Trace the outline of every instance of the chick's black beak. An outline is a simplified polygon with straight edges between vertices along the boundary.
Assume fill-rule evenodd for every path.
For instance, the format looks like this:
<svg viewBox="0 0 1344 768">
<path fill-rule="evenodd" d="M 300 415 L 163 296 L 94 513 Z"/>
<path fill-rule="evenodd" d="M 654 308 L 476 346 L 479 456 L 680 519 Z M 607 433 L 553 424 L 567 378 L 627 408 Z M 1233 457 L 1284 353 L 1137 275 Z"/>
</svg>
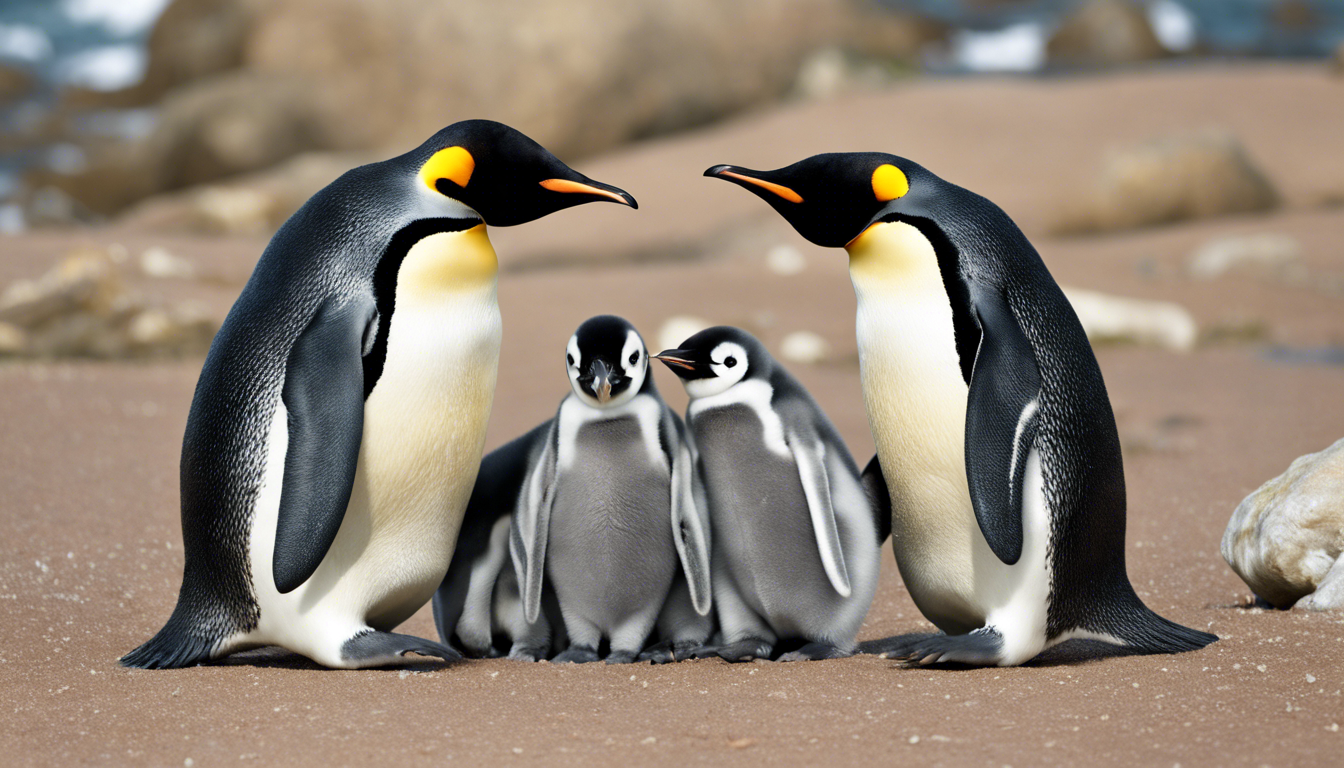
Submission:
<svg viewBox="0 0 1344 768">
<path fill-rule="evenodd" d="M 705 372 L 704 366 L 697 361 L 692 350 L 672 349 L 650 356 L 662 362 L 679 377 L 685 379 L 702 378 Z"/>
<path fill-rule="evenodd" d="M 612 382 L 611 370 L 602 360 L 594 360 L 588 370 L 589 389 L 597 400 L 601 403 L 609 402 L 611 396 Z"/>
<path fill-rule="evenodd" d="M 539 183 L 543 188 L 551 192 L 561 194 L 574 194 L 594 197 L 598 201 L 605 200 L 629 206 L 633 209 L 638 209 L 637 201 L 628 193 L 617 187 L 582 177 L 578 180 L 559 178 L 552 178 L 543 180 Z"/>
</svg>

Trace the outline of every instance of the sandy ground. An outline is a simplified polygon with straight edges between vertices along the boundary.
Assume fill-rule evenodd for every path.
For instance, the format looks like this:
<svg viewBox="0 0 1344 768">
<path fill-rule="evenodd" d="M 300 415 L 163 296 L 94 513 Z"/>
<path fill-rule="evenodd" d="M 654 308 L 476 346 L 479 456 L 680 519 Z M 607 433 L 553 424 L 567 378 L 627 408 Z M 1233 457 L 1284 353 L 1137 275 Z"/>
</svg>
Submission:
<svg viewBox="0 0 1344 768">
<path fill-rule="evenodd" d="M 666 667 L 525 665 L 501 660 L 357 672 L 323 670 L 294 655 L 262 651 L 212 666 L 161 672 L 121 670 L 114 660 L 156 631 L 172 607 L 181 572 L 176 460 L 200 360 L 153 364 L 19 363 L 0 365 L 0 703 L 2 764 L 355 764 L 375 760 L 398 764 L 758 764 L 906 762 L 934 765 L 1138 764 L 1147 765 L 1326 765 L 1344 752 L 1344 616 L 1260 611 L 1217 553 L 1221 531 L 1237 501 L 1296 457 L 1344 437 L 1344 367 L 1278 362 L 1270 348 L 1305 350 L 1344 343 L 1343 213 L 1318 201 L 1344 189 L 1344 83 L 1309 67 L 1176 71 L 1051 82 L 934 82 L 765 113 L 584 164 L 594 177 L 629 188 L 643 203 L 640 213 L 595 205 L 494 236 L 506 269 L 499 288 L 507 334 L 490 440 L 492 447 L 549 416 L 566 389 L 558 361 L 573 326 L 597 311 L 624 314 L 651 338 L 670 314 L 691 314 L 750 327 L 772 346 L 791 330 L 810 329 L 832 342 L 833 363 L 794 369 L 836 422 L 861 462 L 873 451 L 860 399 L 853 335 L 853 299 L 842 254 L 809 248 L 740 190 L 696 177 L 714 162 L 773 168 L 815 151 L 874 147 L 899 152 L 997 200 L 1025 226 L 1061 283 L 1185 303 L 1205 328 L 1252 323 L 1265 328 L 1257 341 L 1206 345 L 1188 356 L 1135 347 L 1099 351 L 1124 439 L 1130 503 L 1127 555 L 1132 581 L 1151 607 L 1175 620 L 1220 634 L 1222 641 L 1200 652 L 1168 657 L 1112 657 L 1095 645 L 1070 643 L 1029 666 L 1014 669 L 906 670 L 874 656 L 807 664 L 688 662 Z M 1286 193 L 1283 212 L 1096 238 L 1057 240 L 1043 236 L 1051 204 L 1109 147 L 1175 129 L 1228 125 Z M 110 227 L 81 233 L 39 233 L 0 241 L 0 282 L 36 273 L 80 241 L 167 246 L 211 275 L 210 281 L 145 283 L 144 290 L 199 300 L 222 315 L 238 292 L 265 241 L 165 236 Z M 1266 231 L 1298 237 L 1311 279 L 1295 282 L 1241 275 L 1200 284 L 1184 275 L 1189 252 L 1212 236 Z M 931 631 L 904 592 L 889 553 L 884 555 L 883 581 L 861 638 Z M 800 247 L 809 265 L 799 276 L 779 277 L 765 270 L 764 251 L 777 242 Z M 672 375 L 660 370 L 657 381 L 675 408 L 686 402 Z M 402 630 L 433 636 L 427 608 Z"/>
</svg>

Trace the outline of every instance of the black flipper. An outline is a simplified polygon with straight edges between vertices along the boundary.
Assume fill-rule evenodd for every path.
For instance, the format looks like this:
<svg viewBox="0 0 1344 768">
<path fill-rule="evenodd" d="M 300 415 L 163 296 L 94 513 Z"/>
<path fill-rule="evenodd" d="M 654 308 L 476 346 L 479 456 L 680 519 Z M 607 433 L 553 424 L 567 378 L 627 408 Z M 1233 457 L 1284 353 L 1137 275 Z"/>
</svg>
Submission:
<svg viewBox="0 0 1344 768">
<path fill-rule="evenodd" d="M 879 457 L 875 454 L 861 474 L 861 482 L 872 506 L 878 537 L 879 546 L 891 536 L 892 514 L 889 490 L 879 462 Z"/>
<path fill-rule="evenodd" d="M 972 282 L 970 289 L 973 309 L 982 333 L 972 372 L 967 405 L 965 443 L 966 467 L 970 493 L 979 527 L 995 556 L 1010 566 L 1019 560 L 1023 545 L 1022 500 L 1023 477 L 1036 430 L 1036 412 L 1041 380 L 1034 352 L 999 288 Z"/>
<path fill-rule="evenodd" d="M 273 577 L 280 594 L 291 592 L 313 575 L 335 539 L 351 495 L 361 442 L 364 402 L 364 376 L 362 355 L 367 328 L 377 315 L 372 296 L 332 297 L 324 302 L 294 344 L 288 360 L 282 399 L 288 414 L 288 444 L 274 550 Z"/>
</svg>

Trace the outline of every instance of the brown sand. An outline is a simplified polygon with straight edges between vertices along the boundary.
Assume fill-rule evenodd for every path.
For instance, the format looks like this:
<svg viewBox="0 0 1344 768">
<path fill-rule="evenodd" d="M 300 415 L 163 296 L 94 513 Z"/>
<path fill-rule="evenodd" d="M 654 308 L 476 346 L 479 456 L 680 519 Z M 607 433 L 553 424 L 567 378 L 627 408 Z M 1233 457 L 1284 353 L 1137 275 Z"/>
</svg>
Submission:
<svg viewBox="0 0 1344 768">
<path fill-rule="evenodd" d="M 156 631 L 171 609 L 181 572 L 176 460 L 199 361 L 159 364 L 31 363 L 0 365 L 0 525 L 0 699 L 2 764 L 392 764 L 796 764 L 800 763 L 1334 765 L 1344 751 L 1344 616 L 1248 610 L 1249 592 L 1217 554 L 1221 532 L 1235 503 L 1295 458 L 1344 436 L 1344 368 L 1271 362 L 1262 343 L 1205 346 L 1189 356 L 1139 348 L 1105 348 L 1099 353 L 1125 441 L 1130 504 L 1127 554 L 1132 581 L 1151 608 L 1224 639 L 1205 650 L 1176 657 L 1108 657 L 1094 645 L 1070 643 L 1030 666 L 1015 669 L 907 670 L 873 656 L 808 664 L 688 662 L 666 667 L 525 665 L 501 660 L 359 672 L 322 670 L 294 655 L 262 651 L 219 665 L 159 672 L 120 669 L 114 660 Z M 496 445 L 550 415 L 565 390 L 557 357 L 574 325 L 599 310 L 625 314 L 652 339 L 666 316 L 685 313 L 745 325 L 773 344 L 790 330 L 811 329 L 832 341 L 837 362 L 794 369 L 836 422 L 861 461 L 872 453 L 854 362 L 853 302 L 842 254 L 807 248 L 738 190 L 694 177 L 715 161 L 770 167 L 821 149 L 890 147 L 998 200 L 1025 225 L 1061 282 L 1131 295 L 1180 300 L 1204 325 L 1259 320 L 1274 343 L 1302 346 L 1344 343 L 1344 299 L 1329 286 L 1344 274 L 1344 212 L 1311 206 L 1314 195 L 1344 188 L 1342 84 L 1304 67 L 1260 67 L 1036 83 L 979 81 L 927 84 L 769 113 L 698 134 L 640 147 L 584 167 L 597 178 L 630 187 L 645 206 L 638 214 L 592 205 L 495 238 L 507 270 L 500 287 L 507 334 L 489 444 Z M 1283 213 L 1084 240 L 1048 240 L 1039 235 L 1060 176 L 1110 146 L 1175 127 L 1233 126 L 1290 197 Z M 6 239 L 0 280 L 34 274 L 80 240 L 167 246 L 217 277 L 213 282 L 146 284 L 146 288 L 228 309 L 264 241 L 167 237 L 115 229 Z M 1270 230 L 1300 238 L 1313 279 L 1301 285 L 1241 276 L 1195 284 L 1181 272 L 1188 252 L 1212 235 Z M 620 251 L 660 249 L 735 225 L 754 233 L 718 259 L 689 262 L 518 270 L 554 255 L 605 262 Z M 932 630 L 909 601 L 889 554 L 863 639 Z M 798 244 L 810 264 L 798 277 L 775 277 L 764 268 L 762 241 Z M 674 408 L 686 401 L 669 373 L 657 379 Z M 427 608 L 403 630 L 432 637 Z"/>
</svg>

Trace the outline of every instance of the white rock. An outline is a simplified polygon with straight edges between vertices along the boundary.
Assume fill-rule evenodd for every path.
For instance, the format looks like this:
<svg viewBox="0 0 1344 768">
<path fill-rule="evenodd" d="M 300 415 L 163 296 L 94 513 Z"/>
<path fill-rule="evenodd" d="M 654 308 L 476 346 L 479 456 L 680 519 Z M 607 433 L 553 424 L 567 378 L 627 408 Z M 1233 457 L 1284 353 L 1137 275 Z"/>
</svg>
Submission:
<svg viewBox="0 0 1344 768">
<path fill-rule="evenodd" d="M 713 325 L 713 323 L 698 317 L 690 316 L 674 316 L 665 320 L 658 332 L 657 339 L 657 349 L 650 349 L 652 355 L 664 350 L 679 348 L 681 343 L 691 336 Z"/>
<path fill-rule="evenodd" d="M 817 334 L 807 331 L 799 331 L 786 335 L 780 345 L 780 356 L 787 361 L 795 363 L 808 364 L 815 364 L 825 359 L 829 351 L 829 346 L 825 339 Z"/>
<path fill-rule="evenodd" d="M 1285 235 L 1270 233 L 1261 233 L 1253 235 L 1221 237 L 1208 241 L 1193 253 L 1188 264 L 1189 273 L 1197 279 L 1210 280 L 1234 271 L 1253 270 L 1268 273 L 1280 271 L 1297 261 L 1302 253 L 1297 239 Z"/>
<path fill-rule="evenodd" d="M 147 276 L 158 278 L 171 278 L 190 279 L 195 276 L 195 268 L 191 263 L 173 254 L 164 248 L 160 247 L 151 247 L 142 253 L 139 260 L 140 270 Z"/>
<path fill-rule="evenodd" d="M 1084 289 L 1064 288 L 1064 292 L 1078 316 L 1090 341 L 1094 343 L 1125 342 L 1156 346 L 1178 351 L 1189 351 L 1194 347 L 1198 334 L 1198 328 L 1192 316 L 1182 307 L 1174 303 L 1118 297 Z"/>
<path fill-rule="evenodd" d="M 800 250 L 792 245 L 786 244 L 777 244 L 770 249 L 767 254 L 767 266 L 773 273 L 783 276 L 790 276 L 802 272 L 807 266 L 807 259 Z"/>
<path fill-rule="evenodd" d="M 1221 551 L 1225 560 L 1259 597 L 1279 608 L 1298 607 L 1319 610 L 1344 607 L 1344 507 L 1344 439 L 1323 451 L 1297 458 L 1284 474 L 1266 483 L 1250 495 L 1235 509 L 1222 540 Z"/>
</svg>

